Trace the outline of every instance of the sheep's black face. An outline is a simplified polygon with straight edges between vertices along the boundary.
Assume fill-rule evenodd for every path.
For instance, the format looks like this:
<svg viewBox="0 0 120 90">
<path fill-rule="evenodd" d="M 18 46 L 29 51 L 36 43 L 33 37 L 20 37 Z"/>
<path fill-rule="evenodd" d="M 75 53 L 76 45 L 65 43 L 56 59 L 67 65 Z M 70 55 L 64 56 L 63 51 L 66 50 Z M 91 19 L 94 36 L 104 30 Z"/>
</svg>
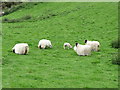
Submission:
<svg viewBox="0 0 120 90">
<path fill-rule="evenodd" d="M 86 43 L 87 43 L 87 40 L 83 41 Z"/>
<path fill-rule="evenodd" d="M 64 46 L 67 47 L 67 45 Z"/>
<path fill-rule="evenodd" d="M 42 49 L 40 44 L 39 48 Z"/>
<path fill-rule="evenodd" d="M 15 49 L 13 49 L 13 53 L 15 53 Z"/>
<path fill-rule="evenodd" d="M 76 47 L 78 44 L 79 43 L 76 43 Z"/>
</svg>

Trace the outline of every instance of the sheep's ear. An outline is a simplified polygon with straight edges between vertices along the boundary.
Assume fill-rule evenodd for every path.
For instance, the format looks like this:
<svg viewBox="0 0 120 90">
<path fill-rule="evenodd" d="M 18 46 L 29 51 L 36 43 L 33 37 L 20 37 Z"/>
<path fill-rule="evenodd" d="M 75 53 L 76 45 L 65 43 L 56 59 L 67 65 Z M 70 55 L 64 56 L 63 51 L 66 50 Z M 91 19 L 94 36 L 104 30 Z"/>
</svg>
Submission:
<svg viewBox="0 0 120 90">
<path fill-rule="evenodd" d="M 76 43 L 76 47 L 78 44 L 79 43 Z"/>
<path fill-rule="evenodd" d="M 86 43 L 87 43 L 87 40 L 83 41 Z"/>
</svg>

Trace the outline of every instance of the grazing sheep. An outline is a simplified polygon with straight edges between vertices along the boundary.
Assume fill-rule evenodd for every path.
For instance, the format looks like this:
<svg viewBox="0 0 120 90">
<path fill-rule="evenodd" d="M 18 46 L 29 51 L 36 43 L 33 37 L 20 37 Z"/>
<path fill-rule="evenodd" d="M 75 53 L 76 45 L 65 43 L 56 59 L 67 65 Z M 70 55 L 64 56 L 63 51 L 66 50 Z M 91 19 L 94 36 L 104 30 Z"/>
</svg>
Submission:
<svg viewBox="0 0 120 90">
<path fill-rule="evenodd" d="M 38 44 L 38 48 L 43 49 L 48 48 L 52 48 L 52 45 L 50 40 L 43 39 L 41 40 L 40 40 Z"/>
<path fill-rule="evenodd" d="M 68 49 L 73 47 L 69 44 L 71 43 L 64 43 L 63 48 L 66 49 L 67 48 Z"/>
<path fill-rule="evenodd" d="M 12 50 L 14 53 L 23 55 L 28 54 L 29 50 L 29 47 L 27 43 L 19 43 L 15 45 L 12 49 Z"/>
<path fill-rule="evenodd" d="M 85 44 L 88 45 L 90 45 L 93 52 L 94 51 L 99 51 L 100 43 L 97 41 L 91 41 L 85 40 Z"/>
<path fill-rule="evenodd" d="M 82 45 L 78 43 L 76 43 L 76 47 L 75 45 L 74 50 L 78 55 L 82 56 L 86 56 L 91 54 L 91 46 L 87 45 Z"/>
</svg>

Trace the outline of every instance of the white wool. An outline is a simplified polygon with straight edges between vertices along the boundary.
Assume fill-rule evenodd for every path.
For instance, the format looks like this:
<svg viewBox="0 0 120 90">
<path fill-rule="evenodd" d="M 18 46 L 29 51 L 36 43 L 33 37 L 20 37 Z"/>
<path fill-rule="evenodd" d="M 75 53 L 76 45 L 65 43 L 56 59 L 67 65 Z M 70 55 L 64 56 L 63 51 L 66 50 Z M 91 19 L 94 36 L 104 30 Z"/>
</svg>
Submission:
<svg viewBox="0 0 120 90">
<path fill-rule="evenodd" d="M 1 13 L 4 14 L 4 12 Z"/>
<path fill-rule="evenodd" d="M 13 52 L 14 50 L 14 53 L 19 54 L 28 54 L 29 50 L 29 47 L 27 43 L 19 43 L 15 45 L 12 49 Z"/>
<path fill-rule="evenodd" d="M 48 48 L 46 47 L 52 48 L 52 45 L 50 40 L 43 39 L 41 40 L 40 40 L 38 44 L 38 48 L 42 48 L 43 49 Z"/>
<path fill-rule="evenodd" d="M 63 47 L 64 49 L 68 48 L 68 49 L 73 47 L 69 44 L 71 43 L 64 43 Z"/>
<path fill-rule="evenodd" d="M 82 45 L 78 44 L 78 45 L 74 47 L 74 49 L 77 54 L 83 56 L 92 54 L 91 53 L 91 46 L 87 45 Z"/>
<path fill-rule="evenodd" d="M 97 41 L 88 41 L 87 39 L 86 45 L 90 45 L 92 49 L 92 51 L 98 51 L 100 46 L 100 43 Z"/>
<path fill-rule="evenodd" d="M 76 53 L 76 46 L 74 46 L 74 50 Z"/>
</svg>

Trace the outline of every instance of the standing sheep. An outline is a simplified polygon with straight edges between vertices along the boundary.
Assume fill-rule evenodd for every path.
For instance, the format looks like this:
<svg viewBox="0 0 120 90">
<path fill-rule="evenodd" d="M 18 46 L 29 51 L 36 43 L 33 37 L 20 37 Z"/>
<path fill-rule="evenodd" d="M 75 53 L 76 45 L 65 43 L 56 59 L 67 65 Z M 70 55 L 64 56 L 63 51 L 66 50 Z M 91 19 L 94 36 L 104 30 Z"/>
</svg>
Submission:
<svg viewBox="0 0 120 90">
<path fill-rule="evenodd" d="M 86 56 L 91 54 L 91 46 L 87 45 L 81 45 L 78 43 L 77 42 L 75 48 L 74 46 L 74 50 L 78 55 L 82 56 Z"/>
<path fill-rule="evenodd" d="M 52 48 L 52 45 L 50 40 L 43 39 L 41 40 L 40 40 L 38 44 L 38 48 L 43 49 L 48 48 Z"/>
<path fill-rule="evenodd" d="M 91 41 L 85 40 L 85 44 L 88 45 L 90 45 L 93 52 L 94 51 L 99 51 L 100 43 L 97 41 Z"/>
<path fill-rule="evenodd" d="M 29 50 L 29 47 L 27 43 L 19 43 L 15 45 L 12 49 L 12 50 L 14 53 L 23 55 L 28 54 Z"/>
<path fill-rule="evenodd" d="M 71 43 L 64 43 L 63 47 L 64 49 L 68 48 L 68 49 L 73 47 L 69 44 Z"/>
</svg>

